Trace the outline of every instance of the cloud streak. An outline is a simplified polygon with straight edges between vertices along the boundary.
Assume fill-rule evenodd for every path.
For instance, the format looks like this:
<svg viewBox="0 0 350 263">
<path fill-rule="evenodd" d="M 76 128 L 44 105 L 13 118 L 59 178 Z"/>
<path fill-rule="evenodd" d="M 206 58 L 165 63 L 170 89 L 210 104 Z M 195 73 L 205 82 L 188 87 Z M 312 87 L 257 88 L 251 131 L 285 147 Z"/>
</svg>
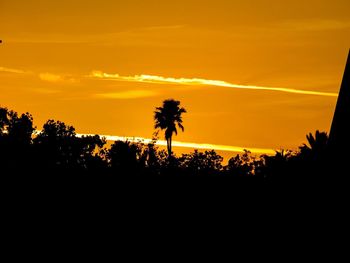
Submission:
<svg viewBox="0 0 350 263">
<path fill-rule="evenodd" d="M 197 86 L 212 86 L 232 88 L 237 89 L 256 90 L 271 91 L 288 93 L 306 95 L 322 96 L 331 97 L 336 97 L 339 95 L 337 93 L 333 93 L 327 92 L 304 90 L 297 89 L 278 87 L 270 87 L 250 85 L 245 85 L 235 84 L 220 80 L 213 80 L 197 78 L 177 78 L 158 76 L 150 75 L 146 75 L 122 76 L 118 74 L 111 74 L 105 73 L 101 71 L 94 71 L 88 76 L 93 78 L 118 81 L 137 82 L 164 84 L 190 85 Z"/>
<path fill-rule="evenodd" d="M 10 68 L 4 67 L 0 67 L 0 72 L 10 73 L 19 74 L 26 74 L 30 72 L 28 72 L 23 70 Z"/>
<path fill-rule="evenodd" d="M 63 78 L 59 75 L 48 73 L 40 73 L 39 76 L 40 79 L 44 81 L 53 82 L 58 82 L 63 81 Z"/>
<path fill-rule="evenodd" d="M 41 80 L 47 82 L 55 83 L 62 82 L 78 83 L 81 79 L 74 78 L 70 75 L 62 75 L 45 72 L 41 73 L 34 72 L 32 71 L 28 71 L 20 69 L 11 68 L 0 66 L 0 72 L 8 73 L 25 75 L 32 76 L 36 76 Z"/>
<path fill-rule="evenodd" d="M 235 146 L 221 145 L 202 143 L 183 142 L 177 141 L 173 141 L 172 144 L 175 147 L 189 148 L 193 149 L 208 150 L 213 150 L 229 152 L 234 152 L 238 153 L 243 152 L 247 149 L 248 150 L 255 154 L 271 154 L 271 155 L 275 154 L 275 150 L 271 149 L 258 148 L 254 148 Z M 128 137 L 109 135 L 99 135 L 109 141 L 120 141 L 141 142 L 147 144 L 154 141 L 151 139 L 140 137 Z M 155 145 L 162 146 L 166 146 L 167 142 L 163 140 L 158 140 Z M 94 134 L 77 134 L 78 137 L 85 136 L 94 136 Z"/>
<path fill-rule="evenodd" d="M 236 84 L 220 80 L 214 80 L 198 78 L 179 78 L 167 77 L 152 75 L 145 75 L 145 74 L 130 76 L 122 76 L 118 74 L 111 74 L 100 71 L 93 71 L 87 76 L 90 78 L 117 81 L 146 83 L 163 84 L 185 85 L 194 86 L 209 86 L 224 87 L 236 89 L 255 90 L 281 92 L 294 94 L 307 95 L 331 97 L 338 97 L 337 93 L 326 92 L 306 90 L 288 88 L 278 87 L 271 87 L 251 85 L 246 85 Z M 149 97 L 157 95 L 155 92 L 144 90 L 136 90 L 134 91 L 129 91 L 112 93 L 96 94 L 97 98 L 123 99 Z M 63 82 L 77 83 L 80 80 L 71 76 L 48 73 L 39 73 L 38 77 L 43 81 L 54 83 Z M 0 72 L 19 74 L 34 74 L 33 72 L 4 67 L 0 67 Z"/>
<path fill-rule="evenodd" d="M 63 75 L 54 74 L 50 73 L 41 73 L 38 75 L 41 80 L 44 81 L 55 83 L 62 82 L 66 82 L 75 83 L 80 81 L 74 78 Z"/>
</svg>

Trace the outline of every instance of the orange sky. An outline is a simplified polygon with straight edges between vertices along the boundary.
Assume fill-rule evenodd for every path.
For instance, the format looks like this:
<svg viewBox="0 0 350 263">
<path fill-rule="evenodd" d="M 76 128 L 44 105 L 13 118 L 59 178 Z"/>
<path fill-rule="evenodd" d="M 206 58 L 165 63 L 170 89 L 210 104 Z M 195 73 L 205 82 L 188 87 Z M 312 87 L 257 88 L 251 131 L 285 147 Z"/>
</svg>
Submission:
<svg viewBox="0 0 350 263">
<path fill-rule="evenodd" d="M 166 98 L 179 99 L 188 112 L 184 117 L 185 132 L 176 137 L 176 141 L 269 149 L 294 148 L 304 142 L 306 133 L 318 130 L 329 131 L 336 100 L 334 93 L 338 92 L 350 43 L 350 4 L 348 0 L 268 1 L 254 0 L 238 1 L 232 0 L 198 1 L 194 0 L 160 1 L 140 0 L 116 1 L 56 0 L 48 1 L 0 0 L 0 39 L 4 40 L 0 47 L 0 104 L 20 112 L 30 111 L 34 116 L 35 123 L 39 129 L 45 120 L 52 118 L 74 125 L 79 133 L 94 133 L 121 136 L 151 137 L 153 132 L 153 110 Z"/>
</svg>

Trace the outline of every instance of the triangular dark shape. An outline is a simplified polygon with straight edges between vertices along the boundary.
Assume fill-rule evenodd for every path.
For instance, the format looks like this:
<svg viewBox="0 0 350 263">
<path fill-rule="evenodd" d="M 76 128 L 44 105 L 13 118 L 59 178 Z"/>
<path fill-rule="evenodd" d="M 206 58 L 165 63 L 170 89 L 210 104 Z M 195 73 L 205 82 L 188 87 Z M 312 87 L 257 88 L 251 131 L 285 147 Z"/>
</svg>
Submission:
<svg viewBox="0 0 350 263">
<path fill-rule="evenodd" d="M 329 140 L 329 146 L 332 156 L 334 160 L 345 159 L 349 158 L 350 142 L 350 51 L 347 61 L 343 78 L 340 90 L 335 112 L 331 128 Z"/>
</svg>

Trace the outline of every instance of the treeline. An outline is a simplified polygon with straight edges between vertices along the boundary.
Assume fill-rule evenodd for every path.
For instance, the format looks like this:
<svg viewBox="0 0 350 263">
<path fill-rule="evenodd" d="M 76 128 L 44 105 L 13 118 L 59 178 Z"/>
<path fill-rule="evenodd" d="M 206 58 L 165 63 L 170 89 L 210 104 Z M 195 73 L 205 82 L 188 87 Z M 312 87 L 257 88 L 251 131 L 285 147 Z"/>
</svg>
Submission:
<svg viewBox="0 0 350 263">
<path fill-rule="evenodd" d="M 50 175 L 61 176 L 130 177 L 140 177 L 144 178 L 151 177 L 221 177 L 234 178 L 238 180 L 271 181 L 294 181 L 305 180 L 307 176 L 318 175 L 324 171 L 327 160 L 327 143 L 328 137 L 326 133 L 317 131 L 315 135 L 310 134 L 307 136 L 308 144 L 303 144 L 298 151 L 277 151 L 274 156 L 263 155 L 259 157 L 254 156 L 248 151 L 242 154 L 237 155 L 229 160 L 227 165 L 223 165 L 223 158 L 213 150 L 201 152 L 197 150 L 189 154 L 184 154 L 177 156 L 159 148 L 153 143 L 145 144 L 141 142 L 116 141 L 109 148 L 105 139 L 97 135 L 93 136 L 77 136 L 75 128 L 60 121 L 48 120 L 38 134 L 33 124 L 33 117 L 30 113 L 20 114 L 6 108 L 0 108 L 0 172 L 3 176 L 28 175 L 37 175 L 49 177 Z"/>
</svg>

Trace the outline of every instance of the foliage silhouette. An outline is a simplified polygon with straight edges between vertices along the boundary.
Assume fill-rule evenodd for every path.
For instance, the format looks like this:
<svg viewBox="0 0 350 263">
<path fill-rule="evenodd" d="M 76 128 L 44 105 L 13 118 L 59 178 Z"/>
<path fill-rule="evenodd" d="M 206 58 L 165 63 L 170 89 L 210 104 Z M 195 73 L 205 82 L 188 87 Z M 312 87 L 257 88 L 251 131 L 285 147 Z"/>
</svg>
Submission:
<svg viewBox="0 0 350 263">
<path fill-rule="evenodd" d="M 109 161 L 110 166 L 113 170 L 121 172 L 123 174 L 130 172 L 134 173 L 143 169 L 146 165 L 146 158 L 144 148 L 142 144 L 132 143 L 128 141 L 116 141 L 107 152 L 107 157 Z"/>
<path fill-rule="evenodd" d="M 30 155 L 32 144 L 32 134 L 35 129 L 33 126 L 33 120 L 32 116 L 28 113 L 23 114 L 19 116 L 16 112 L 9 110 L 6 108 L 0 108 L 0 162 L 2 169 L 6 170 L 9 168 L 13 168 L 14 171 L 27 166 L 31 163 L 32 159 L 32 155 Z"/>
<path fill-rule="evenodd" d="M 198 150 L 194 150 L 194 152 L 189 154 L 183 154 L 179 159 L 180 163 L 180 167 L 185 170 L 187 174 L 194 175 L 216 175 L 221 172 L 223 168 L 222 164 L 223 158 L 219 155 L 213 150 L 210 151 L 200 152 Z"/>
<path fill-rule="evenodd" d="M 163 101 L 163 107 L 157 107 L 155 113 L 154 112 L 155 128 L 158 129 L 165 130 L 165 137 L 167 144 L 168 156 L 170 157 L 172 153 L 172 137 L 175 132 L 176 136 L 178 132 L 177 129 L 178 126 L 184 132 L 184 128 L 182 118 L 182 114 L 187 112 L 184 108 L 180 107 L 180 102 L 172 99 Z"/>
<path fill-rule="evenodd" d="M 40 161 L 37 165 L 45 169 L 50 170 L 54 169 L 55 171 L 60 170 L 79 172 L 91 170 L 96 170 L 96 167 L 103 168 L 103 161 L 99 152 L 106 143 L 105 139 L 101 139 L 98 135 L 94 136 L 87 136 L 77 137 L 74 127 L 68 126 L 64 123 L 59 121 L 49 120 L 44 124 L 43 129 L 33 140 L 33 148 Z"/>
<path fill-rule="evenodd" d="M 303 144 L 304 145 L 300 147 L 300 153 L 303 157 L 304 158 L 308 158 L 312 160 L 322 160 L 325 156 L 327 149 L 328 140 L 328 136 L 326 132 L 321 132 L 317 130 L 315 133 L 315 137 L 312 133 L 310 133 L 306 136 L 309 145 Z"/>
</svg>

